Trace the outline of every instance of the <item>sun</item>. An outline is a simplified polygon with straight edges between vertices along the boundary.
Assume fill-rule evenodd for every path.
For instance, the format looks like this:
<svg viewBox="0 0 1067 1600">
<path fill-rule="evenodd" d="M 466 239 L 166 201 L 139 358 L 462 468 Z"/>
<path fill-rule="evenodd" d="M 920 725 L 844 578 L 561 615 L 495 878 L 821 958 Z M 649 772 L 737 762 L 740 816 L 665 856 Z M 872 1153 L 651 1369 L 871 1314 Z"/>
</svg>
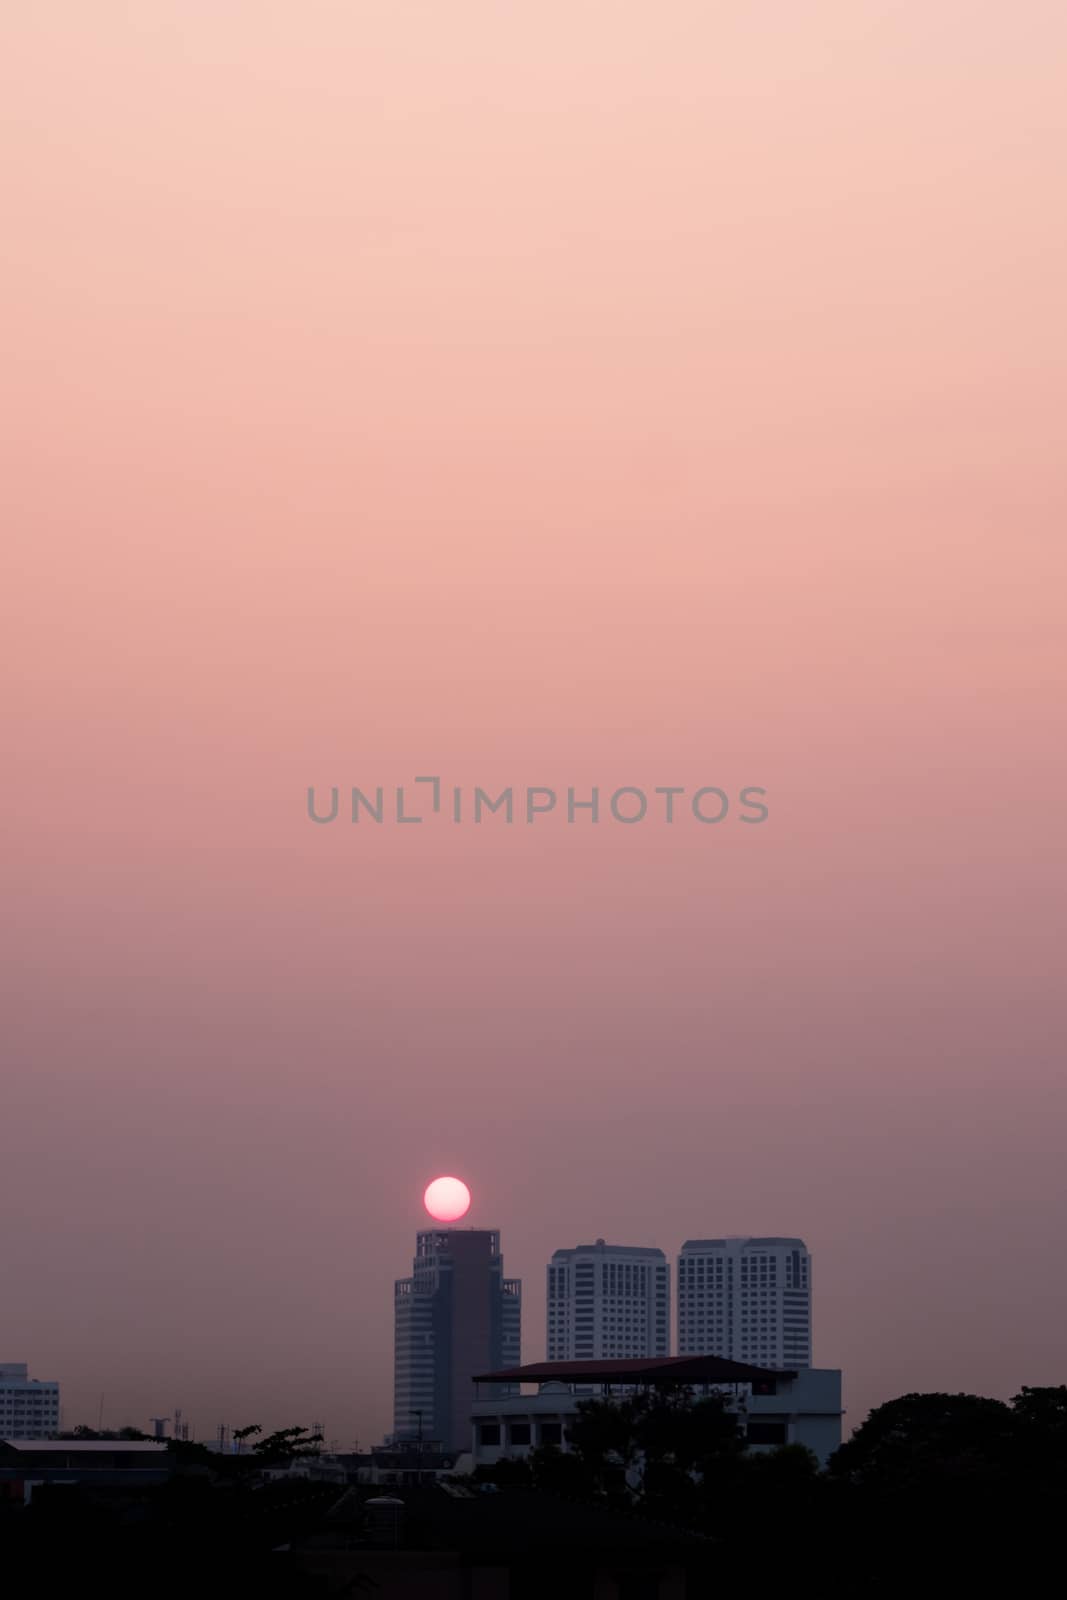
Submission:
<svg viewBox="0 0 1067 1600">
<path fill-rule="evenodd" d="M 426 1189 L 423 1198 L 425 1209 L 436 1220 L 443 1222 L 456 1222 L 466 1214 L 471 1204 L 471 1194 L 466 1184 L 454 1176 L 442 1176 L 431 1182 Z"/>
</svg>

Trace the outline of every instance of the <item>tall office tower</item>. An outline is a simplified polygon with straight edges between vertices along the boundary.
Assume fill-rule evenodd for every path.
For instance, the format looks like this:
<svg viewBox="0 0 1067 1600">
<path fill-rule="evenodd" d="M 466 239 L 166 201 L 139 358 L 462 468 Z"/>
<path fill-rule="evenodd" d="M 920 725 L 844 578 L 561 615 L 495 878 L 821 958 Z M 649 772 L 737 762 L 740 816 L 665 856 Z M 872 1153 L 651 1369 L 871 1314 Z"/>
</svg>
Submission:
<svg viewBox="0 0 1067 1600">
<path fill-rule="evenodd" d="M 55 1382 L 29 1379 L 27 1366 L 22 1363 L 0 1363 L 0 1439 L 49 1439 L 59 1431 L 60 1419 L 59 1383 Z"/>
<path fill-rule="evenodd" d="M 418 1233 L 412 1276 L 395 1282 L 394 1437 L 437 1441 L 446 1452 L 470 1449 L 474 1374 L 520 1363 L 521 1282 L 504 1277 L 499 1232 L 442 1226 Z"/>
<path fill-rule="evenodd" d="M 670 1354 L 670 1268 L 664 1253 L 657 1248 L 608 1245 L 602 1238 L 593 1244 L 555 1251 L 547 1270 L 547 1351 L 549 1360 L 664 1357 Z"/>
<path fill-rule="evenodd" d="M 710 1354 L 748 1363 L 789 1369 L 811 1366 L 811 1258 L 803 1241 L 792 1237 L 732 1237 L 685 1242 L 678 1259 L 678 1354 Z"/>
</svg>

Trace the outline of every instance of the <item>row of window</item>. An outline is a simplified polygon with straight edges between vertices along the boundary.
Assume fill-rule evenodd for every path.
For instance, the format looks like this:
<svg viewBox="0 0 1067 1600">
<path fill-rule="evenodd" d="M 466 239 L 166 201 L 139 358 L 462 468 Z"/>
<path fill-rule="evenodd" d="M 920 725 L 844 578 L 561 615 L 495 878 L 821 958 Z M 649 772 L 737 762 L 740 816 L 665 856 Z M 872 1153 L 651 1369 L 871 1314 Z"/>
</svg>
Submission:
<svg viewBox="0 0 1067 1600">
<path fill-rule="evenodd" d="M 478 1441 L 482 1447 L 498 1447 L 505 1443 L 517 1447 L 529 1447 L 534 1441 L 534 1424 L 515 1421 L 505 1424 L 485 1421 L 477 1423 Z M 537 1444 L 561 1446 L 563 1442 L 563 1425 L 559 1422 L 542 1421 L 536 1425 Z"/>
<path fill-rule="evenodd" d="M 702 1259 L 695 1262 L 679 1263 L 679 1276 L 708 1273 L 722 1276 L 724 1272 L 731 1275 L 733 1271 L 733 1261 L 715 1261 L 705 1263 Z M 778 1263 L 774 1261 L 757 1263 L 742 1261 L 738 1267 L 741 1277 L 748 1276 L 772 1274 L 777 1273 Z"/>
</svg>

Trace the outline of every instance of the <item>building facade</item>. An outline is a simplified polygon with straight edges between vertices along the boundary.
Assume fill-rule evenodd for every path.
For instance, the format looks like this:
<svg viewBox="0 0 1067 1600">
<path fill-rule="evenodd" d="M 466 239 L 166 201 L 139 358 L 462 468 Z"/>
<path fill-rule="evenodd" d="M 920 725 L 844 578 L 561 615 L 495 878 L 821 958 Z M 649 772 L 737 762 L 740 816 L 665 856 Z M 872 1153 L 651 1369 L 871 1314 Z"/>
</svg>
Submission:
<svg viewBox="0 0 1067 1600">
<path fill-rule="evenodd" d="M 599 1238 L 594 1244 L 555 1251 L 547 1268 L 547 1351 L 549 1360 L 599 1359 L 667 1356 L 670 1352 L 670 1266 L 663 1252 L 657 1248 L 614 1246 Z"/>
<path fill-rule="evenodd" d="M 731 1237 L 686 1241 L 678 1258 L 677 1309 L 679 1355 L 717 1355 L 731 1360 L 781 1368 L 809 1367 L 812 1361 L 811 1258 L 802 1239 L 782 1237 Z"/>
<path fill-rule="evenodd" d="M 37 1440 L 22 1438 L 18 1440 L 0 1440 L 0 1498 L 30 1504 L 35 1489 L 53 1484 L 66 1485 L 79 1484 L 95 1490 L 137 1489 L 163 1484 L 171 1477 L 175 1463 L 165 1442 L 138 1440 Z"/>
<path fill-rule="evenodd" d="M 521 1283 L 505 1278 L 498 1231 L 438 1227 L 418 1233 L 412 1275 L 395 1283 L 394 1440 L 399 1441 L 435 1441 L 443 1451 L 469 1450 L 471 1407 L 474 1393 L 473 1374 L 486 1368 L 518 1364 L 521 1339 Z"/>
<path fill-rule="evenodd" d="M 750 1452 L 763 1453 L 791 1443 L 809 1448 L 823 1467 L 842 1441 L 842 1375 L 839 1369 L 761 1370 L 712 1357 L 672 1358 L 662 1364 L 645 1362 L 642 1369 L 628 1369 L 625 1361 L 542 1363 L 508 1373 L 499 1371 L 491 1376 L 510 1381 L 489 1396 L 483 1383 L 472 1407 L 472 1446 L 474 1466 L 491 1465 L 504 1458 L 521 1458 L 545 1444 L 569 1449 L 568 1430 L 581 1402 L 590 1398 L 620 1399 L 634 1387 L 665 1385 L 675 1392 L 679 1381 L 690 1381 L 694 1394 L 722 1393 Z"/>
<path fill-rule="evenodd" d="M 29 1378 L 27 1365 L 22 1363 L 0 1363 L 0 1439 L 39 1440 L 49 1439 L 59 1431 L 60 1423 L 59 1383 Z"/>
</svg>

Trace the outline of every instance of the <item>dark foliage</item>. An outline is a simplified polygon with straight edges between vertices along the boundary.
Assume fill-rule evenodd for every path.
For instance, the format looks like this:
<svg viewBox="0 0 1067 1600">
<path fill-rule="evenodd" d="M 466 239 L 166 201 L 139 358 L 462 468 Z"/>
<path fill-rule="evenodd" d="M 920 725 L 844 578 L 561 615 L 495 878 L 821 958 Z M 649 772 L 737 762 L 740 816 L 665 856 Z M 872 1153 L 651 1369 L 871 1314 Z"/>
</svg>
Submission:
<svg viewBox="0 0 1067 1600">
<path fill-rule="evenodd" d="M 712 1562 L 717 1581 L 759 1593 L 812 1581 L 824 1596 L 896 1596 L 1000 1587 L 1009 1593 L 1025 1592 L 1043 1563 L 1058 1556 L 1058 1532 L 1067 1509 L 1067 1388 L 1024 1388 L 1010 1404 L 973 1395 L 909 1394 L 876 1409 L 820 1473 L 811 1454 L 796 1445 L 764 1453 L 745 1452 L 736 1419 L 718 1400 L 693 1400 L 682 1393 L 636 1394 L 612 1403 L 585 1402 L 569 1432 L 569 1450 L 547 1447 L 475 1475 L 495 1482 L 498 1495 L 543 1496 L 546 1509 L 565 1502 L 682 1533 Z M 286 1550 L 329 1524 L 339 1497 L 336 1485 L 287 1478 L 272 1482 L 266 1470 L 317 1450 L 318 1441 L 306 1429 L 292 1428 L 265 1436 L 255 1427 L 241 1431 L 239 1454 L 221 1455 L 191 1443 L 169 1442 L 177 1471 L 167 1485 L 95 1494 L 86 1488 L 38 1490 L 29 1508 L 0 1501 L 0 1570 L 14 1594 L 74 1592 L 98 1576 L 112 1595 L 200 1593 L 297 1596 L 316 1592 Z"/>
</svg>

